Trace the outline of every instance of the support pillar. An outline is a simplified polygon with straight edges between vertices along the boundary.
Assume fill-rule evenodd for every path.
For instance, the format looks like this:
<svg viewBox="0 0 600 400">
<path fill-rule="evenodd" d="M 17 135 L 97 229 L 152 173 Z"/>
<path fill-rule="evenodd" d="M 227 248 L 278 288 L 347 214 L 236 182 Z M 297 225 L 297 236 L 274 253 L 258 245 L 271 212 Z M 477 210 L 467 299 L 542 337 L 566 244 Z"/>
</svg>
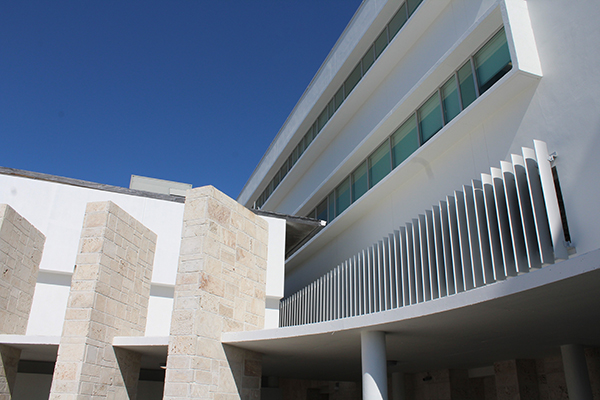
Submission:
<svg viewBox="0 0 600 400">
<path fill-rule="evenodd" d="M 8 205 L 2 204 L 0 210 L 0 334 L 10 334 L 25 335 L 30 312 L 45 239 L 44 235 Z M 17 374 L 17 369 L 21 350 L 4 345 L 0 345 L 0 400 L 11 399 Z"/>
<path fill-rule="evenodd" d="M 362 380 L 363 388 L 363 400 L 388 400 L 387 371 L 386 349 L 385 332 L 377 331 L 363 331 L 361 335 Z"/>
<path fill-rule="evenodd" d="M 406 400 L 405 391 L 404 373 L 402 372 L 392 372 L 392 400 Z"/>
<path fill-rule="evenodd" d="M 115 336 L 143 336 L 145 331 L 156 240 L 155 234 L 113 203 L 109 201 L 87 204 L 75 268 L 72 278 L 70 293 L 49 398 L 53 400 L 66 399 L 135 399 L 139 374 L 141 355 L 132 351 L 113 348 L 112 343 Z"/>
<path fill-rule="evenodd" d="M 568 393 L 570 399 L 583 400 L 593 400 L 592 392 L 587 364 L 584 349 L 582 345 L 572 344 L 561 346 L 561 350 L 565 375 Z"/>
<path fill-rule="evenodd" d="M 164 398 L 169 400 L 182 399 L 259 399 L 262 370 L 261 354 L 221 344 L 222 333 L 263 329 L 265 321 L 265 300 L 268 236 L 268 225 L 266 221 L 213 187 L 207 186 L 188 191 L 186 196 L 179 263 L 177 273 L 165 379 Z"/>
</svg>

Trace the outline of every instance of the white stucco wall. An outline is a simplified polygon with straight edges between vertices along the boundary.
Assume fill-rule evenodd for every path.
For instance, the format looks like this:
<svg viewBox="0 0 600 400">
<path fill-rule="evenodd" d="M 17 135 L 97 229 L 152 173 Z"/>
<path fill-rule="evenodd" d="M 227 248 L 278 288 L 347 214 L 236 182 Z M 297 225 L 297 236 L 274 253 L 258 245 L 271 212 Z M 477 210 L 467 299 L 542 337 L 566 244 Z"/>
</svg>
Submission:
<svg viewBox="0 0 600 400">
<path fill-rule="evenodd" d="M 7 203 L 46 235 L 46 241 L 40 267 L 41 272 L 36 287 L 27 333 L 29 335 L 61 335 L 65 310 L 69 292 L 70 278 L 75 263 L 86 204 L 95 201 L 112 201 L 157 234 L 157 244 L 154 262 L 152 283 L 168 287 L 174 285 L 178 261 L 183 215 L 184 204 L 144 197 L 92 189 L 39 180 L 0 174 L 0 203 Z M 168 335 L 169 330 L 172 300 L 163 294 L 150 296 L 147 334 L 151 336 Z"/>
</svg>

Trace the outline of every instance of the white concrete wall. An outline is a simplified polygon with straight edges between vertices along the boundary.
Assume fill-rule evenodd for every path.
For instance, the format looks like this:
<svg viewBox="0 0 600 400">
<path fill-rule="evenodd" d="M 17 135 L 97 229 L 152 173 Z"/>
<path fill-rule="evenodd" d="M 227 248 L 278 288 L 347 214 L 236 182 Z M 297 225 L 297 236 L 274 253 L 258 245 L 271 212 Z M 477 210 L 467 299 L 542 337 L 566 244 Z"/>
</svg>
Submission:
<svg viewBox="0 0 600 400">
<path fill-rule="evenodd" d="M 276 328 L 279 326 L 279 300 L 284 296 L 285 260 L 286 222 L 284 219 L 260 216 L 267 222 L 269 227 L 268 232 L 269 240 L 268 245 L 266 285 L 265 329 Z"/>
<path fill-rule="evenodd" d="M 594 22 L 600 15 L 600 3 L 592 1 L 581 1 L 575 6 L 568 2 L 532 0 L 525 1 L 507 0 L 528 8 L 533 33 L 543 73 L 541 80 L 517 93 L 493 112 L 478 118 L 453 145 L 431 159 L 416 159 L 412 162 L 421 166 L 420 170 L 397 186 L 392 192 L 374 201 L 369 211 L 317 252 L 311 252 L 301 266 L 289 272 L 286 278 L 286 294 L 297 290 L 360 250 L 370 245 L 445 197 L 504 160 L 509 160 L 510 154 L 520 152 L 521 147 L 533 147 L 533 139 L 546 140 L 550 152 L 557 151 L 556 164 L 560 178 L 572 239 L 579 255 L 598 248 L 600 241 L 600 219 L 596 211 L 600 196 L 600 159 L 595 153 L 600 147 L 600 99 L 597 93 L 600 81 L 596 66 L 600 64 L 600 54 L 596 50 L 600 44 L 600 26 Z M 506 7 L 503 1 L 454 0 L 394 68 L 330 144 L 311 165 L 307 172 L 294 183 L 294 189 L 276 205 L 275 211 L 304 213 L 321 201 L 322 196 L 315 197 L 302 206 L 310 195 L 335 171 L 388 111 L 430 70 L 453 44 L 471 28 L 471 24 L 493 9 Z M 333 189 L 342 179 L 328 183 Z M 439 140 L 442 130 L 432 141 Z"/>
<path fill-rule="evenodd" d="M 9 204 L 46 235 L 47 239 L 40 266 L 41 274 L 46 277 L 43 283 L 38 278 L 27 335 L 61 335 L 63 322 L 69 290 L 70 278 L 75 263 L 86 204 L 93 201 L 111 200 L 158 235 L 152 282 L 159 285 L 174 285 L 179 253 L 184 204 L 180 203 L 86 188 L 33 179 L 4 175 L 0 175 L 0 202 Z M 168 335 L 169 330 L 172 300 L 163 295 L 155 296 L 151 295 L 147 328 L 147 334 L 151 336 Z"/>
</svg>

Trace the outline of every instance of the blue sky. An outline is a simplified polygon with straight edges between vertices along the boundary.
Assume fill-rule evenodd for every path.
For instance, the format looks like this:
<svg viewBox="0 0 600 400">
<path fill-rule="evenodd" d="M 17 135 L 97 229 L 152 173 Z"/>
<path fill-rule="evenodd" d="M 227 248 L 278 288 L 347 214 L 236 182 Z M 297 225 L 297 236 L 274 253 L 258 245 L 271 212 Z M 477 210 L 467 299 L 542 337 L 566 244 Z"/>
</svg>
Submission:
<svg viewBox="0 0 600 400">
<path fill-rule="evenodd" d="M 0 166 L 23 169 L 126 187 L 132 174 L 191 183 L 195 186 L 211 184 L 235 198 L 361 2 L 357 0 L 137 0 L 133 1 L 119 0 L 5 0 L 0 5 Z"/>
</svg>

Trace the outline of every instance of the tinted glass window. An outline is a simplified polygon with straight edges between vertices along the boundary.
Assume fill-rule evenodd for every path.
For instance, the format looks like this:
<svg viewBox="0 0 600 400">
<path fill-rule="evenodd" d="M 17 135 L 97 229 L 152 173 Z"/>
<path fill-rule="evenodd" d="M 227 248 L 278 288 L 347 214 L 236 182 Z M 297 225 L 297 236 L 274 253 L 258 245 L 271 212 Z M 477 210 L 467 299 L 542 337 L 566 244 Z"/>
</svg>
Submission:
<svg viewBox="0 0 600 400">
<path fill-rule="evenodd" d="M 421 107 L 418 111 L 418 117 L 419 119 L 422 143 L 424 143 L 432 137 L 435 133 L 441 129 L 443 125 L 438 92 L 435 92 Z"/>
<path fill-rule="evenodd" d="M 348 97 L 350 93 L 360 80 L 361 78 L 361 69 L 360 62 L 351 73 L 344 83 L 344 91 L 346 99 Z"/>
<path fill-rule="evenodd" d="M 365 54 L 362 59 L 362 75 L 364 76 L 368 70 L 372 65 L 373 64 L 375 59 L 373 46 L 371 46 L 367 52 Z"/>
<path fill-rule="evenodd" d="M 407 12 L 406 3 L 403 3 L 399 10 L 390 21 L 388 25 L 389 34 L 390 42 L 394 36 L 395 36 L 405 23 L 407 19 Z"/>
<path fill-rule="evenodd" d="M 395 131 L 391 138 L 393 165 L 394 168 L 398 166 L 416 150 L 418 149 L 419 145 L 418 133 L 416 120 L 416 116 L 414 113 L 411 118 L 410 118 Z"/>
<path fill-rule="evenodd" d="M 320 132 L 328 121 L 328 107 L 325 107 L 325 108 L 319 116 L 318 119 L 317 123 L 318 125 L 318 131 Z"/>
<path fill-rule="evenodd" d="M 383 51 L 387 46 L 388 42 L 387 32 L 387 28 L 381 32 L 381 33 L 375 41 L 374 46 L 375 44 L 375 58 L 378 58 Z"/>
<path fill-rule="evenodd" d="M 408 5 L 408 11 L 409 15 L 413 15 L 412 14 L 416 9 L 422 1 L 423 0 L 407 0 L 406 2 Z"/>
<path fill-rule="evenodd" d="M 367 165 L 364 161 L 352 174 L 352 201 L 355 201 L 363 195 L 368 190 L 367 171 Z"/>
<path fill-rule="evenodd" d="M 316 208 L 316 219 L 327 221 L 327 214 L 328 210 L 327 203 L 327 198 L 321 202 Z"/>
<path fill-rule="evenodd" d="M 391 170 L 390 150 L 388 141 L 385 141 L 369 158 L 369 173 L 370 187 L 374 186 L 386 176 Z"/>
<path fill-rule="evenodd" d="M 330 222 L 335 218 L 335 199 L 334 192 L 331 192 L 328 196 L 328 216 L 327 221 Z"/>
<path fill-rule="evenodd" d="M 504 29 L 502 29 L 475 54 L 473 58 L 475 63 L 477 77 L 480 93 L 484 92 L 496 82 L 510 70 L 512 66 L 510 55 Z"/>
<path fill-rule="evenodd" d="M 458 73 L 460 89 L 460 93 L 462 102 L 463 109 L 467 108 L 476 98 L 477 96 L 473 78 L 471 64 L 469 60 L 459 69 Z"/>
<path fill-rule="evenodd" d="M 450 122 L 455 116 L 459 114 L 461 110 L 460 105 L 458 94 L 457 85 L 455 76 L 452 76 L 441 88 L 443 110 L 445 123 Z"/>
<path fill-rule="evenodd" d="M 334 97 L 335 109 L 336 110 L 338 109 L 343 102 L 344 100 L 343 89 L 343 85 L 336 93 Z"/>
<path fill-rule="evenodd" d="M 350 179 L 346 178 L 335 190 L 335 200 L 336 216 L 340 215 L 351 203 L 350 188 Z"/>
</svg>

